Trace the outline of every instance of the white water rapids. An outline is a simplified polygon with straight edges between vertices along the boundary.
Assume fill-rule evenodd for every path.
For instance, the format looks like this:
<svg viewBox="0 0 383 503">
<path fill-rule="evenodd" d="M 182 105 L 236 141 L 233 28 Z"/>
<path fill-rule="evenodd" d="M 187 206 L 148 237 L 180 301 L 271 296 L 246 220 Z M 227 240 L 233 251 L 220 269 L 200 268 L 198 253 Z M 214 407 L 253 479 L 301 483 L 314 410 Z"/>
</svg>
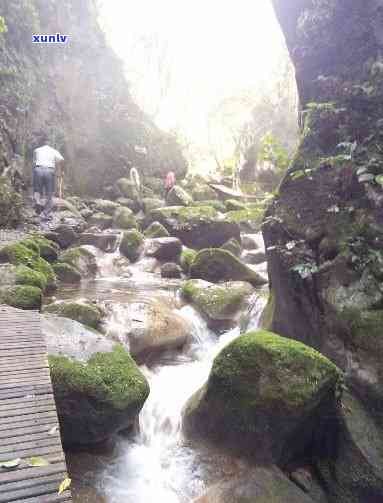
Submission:
<svg viewBox="0 0 383 503">
<path fill-rule="evenodd" d="M 228 457 L 200 445 L 192 445 L 182 436 L 182 410 L 189 397 L 206 381 L 216 354 L 230 341 L 240 334 L 239 328 L 232 329 L 219 337 L 207 328 L 206 323 L 191 306 L 184 306 L 176 311 L 192 324 L 192 341 L 182 351 L 167 353 L 158 357 L 154 366 L 141 368 L 150 383 L 150 394 L 140 414 L 138 431 L 130 438 L 119 437 L 117 455 L 98 477 L 98 491 L 105 496 L 107 503 L 187 503 L 204 493 L 207 486 L 221 479 L 232 462 Z M 115 277 L 112 263 L 116 257 L 111 254 L 106 255 L 98 253 L 101 276 L 92 286 L 91 294 L 95 298 L 110 299 L 108 329 L 112 333 L 122 331 L 127 322 L 127 303 L 132 295 L 151 296 L 160 293 L 174 299 L 178 284 L 166 283 L 154 274 L 142 271 L 142 265 L 131 266 L 129 278 Z M 253 329 L 258 326 L 259 318 L 265 303 L 265 295 L 255 293 L 250 314 L 249 328 Z"/>
</svg>

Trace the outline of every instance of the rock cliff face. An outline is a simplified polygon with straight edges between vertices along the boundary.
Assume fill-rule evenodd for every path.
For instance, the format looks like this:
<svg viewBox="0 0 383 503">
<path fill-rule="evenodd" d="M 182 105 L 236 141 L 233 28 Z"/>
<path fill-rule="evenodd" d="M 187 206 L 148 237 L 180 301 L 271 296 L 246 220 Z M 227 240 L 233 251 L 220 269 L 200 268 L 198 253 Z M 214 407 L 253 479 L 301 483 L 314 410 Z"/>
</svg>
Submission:
<svg viewBox="0 0 383 503">
<path fill-rule="evenodd" d="M 0 34 L 0 171 L 11 164 L 16 155 L 20 155 L 19 164 L 29 166 L 37 135 L 42 129 L 48 133 L 52 142 L 61 150 L 66 158 L 74 189 L 83 192 L 96 192 L 126 173 L 126 167 L 132 162 L 143 175 L 151 177 L 161 175 L 171 168 L 179 175 L 185 174 L 186 164 L 173 138 L 159 131 L 147 116 L 132 101 L 121 63 L 107 45 L 97 22 L 97 11 L 95 0 L 0 0 L 0 15 L 4 17 L 7 28 L 5 33 Z M 32 44 L 32 34 L 57 34 L 69 36 L 69 42 L 65 44 Z"/>
<path fill-rule="evenodd" d="M 361 400 L 370 418 L 381 427 L 383 420 L 383 338 L 383 152 L 381 147 L 383 134 L 383 1 L 350 2 L 346 0 L 272 0 L 295 67 L 303 117 L 302 140 L 294 161 L 282 183 L 278 195 L 268 210 L 263 229 L 267 250 L 271 288 L 271 297 L 263 318 L 264 326 L 284 336 L 298 339 L 319 350 L 345 370 L 346 384 L 350 391 Z M 350 474 L 338 478 L 332 501 L 378 501 L 382 496 L 382 482 L 369 484 L 355 473 L 350 461 Z M 382 465 L 382 457 L 373 455 L 366 448 L 364 460 L 374 458 L 377 466 Z M 372 434 L 368 422 L 364 421 L 365 436 Z M 352 406 L 346 414 L 359 414 Z"/>
</svg>

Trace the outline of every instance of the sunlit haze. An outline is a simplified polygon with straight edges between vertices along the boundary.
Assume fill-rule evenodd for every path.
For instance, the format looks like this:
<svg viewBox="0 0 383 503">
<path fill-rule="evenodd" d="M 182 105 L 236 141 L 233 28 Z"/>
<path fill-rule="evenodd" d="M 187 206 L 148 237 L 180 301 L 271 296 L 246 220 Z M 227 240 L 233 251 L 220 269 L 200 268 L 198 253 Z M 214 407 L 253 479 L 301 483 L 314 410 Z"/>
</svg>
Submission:
<svg viewBox="0 0 383 503">
<path fill-rule="evenodd" d="M 287 49 L 270 0 L 240 0 L 234 1 L 206 0 L 185 1 L 165 0 L 161 2 L 153 0 L 142 0 L 133 4 L 124 0 L 103 0 L 101 4 L 101 23 L 114 50 L 123 59 L 132 94 L 140 106 L 151 115 L 156 123 L 165 130 L 176 130 L 203 151 L 208 149 L 208 116 L 213 107 L 223 99 L 245 89 L 265 88 L 279 77 L 278 72 L 287 56 Z M 158 54 L 163 56 L 163 63 L 158 67 Z"/>
</svg>

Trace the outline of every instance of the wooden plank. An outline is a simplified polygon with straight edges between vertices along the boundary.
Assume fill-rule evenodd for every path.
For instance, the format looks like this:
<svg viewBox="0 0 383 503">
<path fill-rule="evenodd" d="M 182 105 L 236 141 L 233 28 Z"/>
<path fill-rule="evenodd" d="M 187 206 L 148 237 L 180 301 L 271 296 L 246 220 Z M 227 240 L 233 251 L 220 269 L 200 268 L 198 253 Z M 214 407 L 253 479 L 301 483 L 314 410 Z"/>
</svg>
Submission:
<svg viewBox="0 0 383 503">
<path fill-rule="evenodd" d="M 47 454 L 51 454 L 60 455 L 62 452 L 62 448 L 61 443 L 60 445 L 46 446 L 37 447 L 30 449 L 21 449 L 23 448 L 16 449 L 11 453 L 12 455 L 10 457 L 9 453 L 4 453 L 0 455 L 0 462 L 4 462 L 10 459 L 24 458 L 28 458 L 38 456 L 44 456 L 44 458 Z"/>
<path fill-rule="evenodd" d="M 12 429 L 7 429 L 3 431 L 0 431 L 0 442 L 5 439 L 11 438 L 15 438 L 23 435 L 43 433 L 48 434 L 49 430 L 50 432 L 55 425 L 57 431 L 60 431 L 58 425 L 54 424 L 47 422 L 49 423 L 43 424 L 34 424 L 18 427 L 12 427 Z M 57 421 L 54 418 L 54 423 Z"/>
<path fill-rule="evenodd" d="M 0 373 L 0 385 L 9 383 L 14 382 L 29 383 L 33 379 L 45 377 L 49 380 L 50 376 L 50 372 L 46 369 L 39 369 L 37 371 L 32 369 L 29 373 L 20 374 L 16 372 L 5 374 Z"/>
<path fill-rule="evenodd" d="M 47 437 L 42 439 L 25 442 L 21 445 L 17 443 L 7 444 L 9 445 L 0 446 L 0 456 L 4 458 L 5 454 L 11 453 L 17 450 L 23 449 L 24 450 L 35 449 L 43 447 L 54 446 L 61 446 L 61 438 L 56 438 L 52 436 L 51 438 Z"/>
<path fill-rule="evenodd" d="M 9 389 L 16 388 L 25 387 L 26 382 L 10 382 L 8 383 L 4 383 L 0 384 L 0 391 L 3 391 Z M 49 384 L 51 380 L 47 377 L 41 376 L 41 377 L 30 379 L 28 382 L 28 386 Z"/>
<path fill-rule="evenodd" d="M 51 493 L 57 493 L 61 481 L 55 481 L 53 482 L 46 482 L 40 485 L 35 486 L 17 490 L 13 490 L 9 492 L 0 493 L 0 503 L 9 503 L 21 498 L 41 496 Z"/>
<path fill-rule="evenodd" d="M 24 409 L 13 409 L 6 411 L 0 411 L 0 420 L 7 419 L 11 419 L 15 420 L 15 418 L 22 419 L 24 416 L 33 415 L 37 413 L 43 413 L 52 411 L 56 413 L 56 408 L 54 403 L 50 403 L 42 405 L 37 405 L 33 407 L 27 407 Z"/>
<path fill-rule="evenodd" d="M 52 388 L 51 383 L 47 384 L 34 386 L 26 386 L 3 391 L 0 391 L 0 400 L 6 398 L 12 398 L 28 396 L 41 394 L 52 393 Z"/>
<path fill-rule="evenodd" d="M 46 395 L 28 396 L 24 397 L 23 399 L 23 403 L 35 402 L 39 402 L 42 400 L 46 400 L 50 399 L 53 400 L 53 394 L 51 393 L 47 393 Z M 20 400 L 17 398 L 13 398 L 9 399 L 6 399 L 0 400 L 0 405 L 6 405 L 19 404 Z"/>
<path fill-rule="evenodd" d="M 12 503 L 64 503 L 71 502 L 71 495 L 69 491 L 65 491 L 62 495 L 54 494 L 42 496 L 40 496 L 36 498 L 30 498 L 19 500 L 13 500 Z"/>
<path fill-rule="evenodd" d="M 55 431 L 53 434 L 49 434 L 49 430 L 44 432 L 31 434 L 14 436 L 5 438 L 0 440 L 0 449 L 9 445 L 14 445 L 22 443 L 32 442 L 37 441 L 49 439 L 60 440 L 61 442 L 59 431 Z"/>
<path fill-rule="evenodd" d="M 60 462 L 62 463 L 50 464 L 48 466 L 40 467 L 27 467 L 24 469 L 13 472 L 7 471 L 0 474 L 0 490 L 3 483 L 14 482 L 27 479 L 28 478 L 34 478 L 46 475 L 57 473 L 63 473 L 66 471 L 66 467 L 65 463 Z"/>
<path fill-rule="evenodd" d="M 65 471 L 61 472 L 55 472 L 50 474 L 44 475 L 38 477 L 28 478 L 11 482 L 5 482 L 0 485 L 0 498 L 2 493 L 14 493 L 19 490 L 23 490 L 29 488 L 33 488 L 36 486 L 40 486 L 44 485 L 48 483 L 56 483 L 58 488 L 60 484 L 65 477 Z"/>
<path fill-rule="evenodd" d="M 26 421 L 35 421 L 37 425 L 42 420 L 53 417 L 53 418 L 57 418 L 57 414 L 56 411 L 47 411 L 49 412 L 33 413 L 28 415 L 20 416 L 16 418 L 12 417 L 3 418 L 0 424 L 0 430 L 8 424 L 12 425 L 17 422 L 20 423 Z"/>
</svg>

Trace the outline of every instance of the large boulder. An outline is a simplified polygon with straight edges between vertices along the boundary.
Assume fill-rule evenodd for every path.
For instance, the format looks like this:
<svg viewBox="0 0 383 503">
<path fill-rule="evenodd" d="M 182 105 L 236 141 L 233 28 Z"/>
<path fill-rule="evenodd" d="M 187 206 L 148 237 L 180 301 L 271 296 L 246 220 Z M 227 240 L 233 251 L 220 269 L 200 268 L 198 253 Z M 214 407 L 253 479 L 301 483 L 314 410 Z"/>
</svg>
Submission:
<svg viewBox="0 0 383 503">
<path fill-rule="evenodd" d="M 120 207 L 115 211 L 113 219 L 114 226 L 120 229 L 128 229 L 137 228 L 137 221 L 133 213 L 129 208 L 125 207 Z"/>
<path fill-rule="evenodd" d="M 113 233 L 109 232 L 101 233 L 103 232 L 85 232 L 80 235 L 80 237 L 78 241 L 78 245 L 84 245 L 93 246 L 105 252 L 113 252 L 116 248 L 119 237 L 119 235 L 117 232 Z"/>
<path fill-rule="evenodd" d="M 21 309 L 30 310 L 40 310 L 42 303 L 42 290 L 36 286 L 20 285 L 16 285 L 14 286 L 10 286 L 0 287 L 0 304 L 6 304 L 13 307 Z"/>
<path fill-rule="evenodd" d="M 130 302 L 129 309 L 129 321 L 127 325 L 127 334 L 129 342 L 130 351 L 133 355 L 142 356 L 155 352 L 179 348 L 183 346 L 191 337 L 192 329 L 188 322 L 168 306 L 162 301 L 158 299 L 153 299 L 148 302 L 138 300 Z"/>
<path fill-rule="evenodd" d="M 129 428 L 135 421 L 149 393 L 149 386 L 145 378 L 127 351 L 120 346 L 116 346 L 112 352 L 102 352 L 94 354 L 87 362 L 80 362 L 65 356 L 49 356 L 49 363 L 63 442 L 67 446 L 96 444 L 106 440 L 118 431 Z"/>
<path fill-rule="evenodd" d="M 97 211 L 108 215 L 113 216 L 118 208 L 119 208 L 119 204 L 113 201 L 103 199 L 99 199 L 94 202 L 94 205 Z"/>
<path fill-rule="evenodd" d="M 163 278 L 174 279 L 181 278 L 182 276 L 182 268 L 177 264 L 173 262 L 167 262 L 161 266 L 161 277 Z"/>
<path fill-rule="evenodd" d="M 140 256 L 141 252 L 144 242 L 145 238 L 139 231 L 135 230 L 130 230 L 123 233 L 123 237 L 120 246 L 120 252 L 132 262 L 137 261 Z"/>
<path fill-rule="evenodd" d="M 142 201 L 142 207 L 145 214 L 149 214 L 151 211 L 165 206 L 165 204 L 164 200 L 160 199 L 152 198 L 143 198 Z"/>
<path fill-rule="evenodd" d="M 72 266 L 80 272 L 83 277 L 92 277 L 97 273 L 98 269 L 96 257 L 86 246 L 80 246 L 78 247 L 72 248 L 65 251 L 60 255 L 59 259 L 60 263 L 66 263 Z"/>
<path fill-rule="evenodd" d="M 179 262 L 182 269 L 184 273 L 189 275 L 190 273 L 190 268 L 198 252 L 195 250 L 185 247 L 184 246 L 180 256 Z"/>
<path fill-rule="evenodd" d="M 158 238 L 169 237 L 170 235 L 166 228 L 161 224 L 158 222 L 154 222 L 149 225 L 149 226 L 144 232 L 145 237 L 150 238 Z"/>
<path fill-rule="evenodd" d="M 67 224 L 60 224 L 54 228 L 55 229 L 44 234 L 46 237 L 56 242 L 60 247 L 65 248 L 69 247 L 77 241 L 78 237 L 78 233 L 74 226 Z"/>
<path fill-rule="evenodd" d="M 80 272 L 76 268 L 69 264 L 63 262 L 63 263 L 57 262 L 59 263 L 53 264 L 53 268 L 56 275 L 59 281 L 63 283 L 70 284 L 75 284 L 81 282 L 82 277 Z"/>
<path fill-rule="evenodd" d="M 148 240 L 145 252 L 147 256 L 155 258 L 162 261 L 177 261 L 179 256 L 182 251 L 182 244 L 180 240 L 176 238 L 170 237 L 166 237 L 162 238 L 156 238 Z"/>
<path fill-rule="evenodd" d="M 243 231 L 259 232 L 260 230 L 264 214 L 263 208 L 251 207 L 246 207 L 245 209 L 230 211 L 225 214 L 225 219 L 229 222 L 236 223 L 240 226 Z"/>
<path fill-rule="evenodd" d="M 358 503 L 378 501 L 382 498 L 383 492 L 383 436 L 381 430 L 372 419 L 368 412 L 361 402 L 348 393 L 344 393 L 342 399 L 342 406 L 338 411 L 338 420 L 339 424 L 335 435 L 324 444 L 322 455 L 318 461 L 317 466 L 328 490 L 331 500 L 338 503 Z"/>
<path fill-rule="evenodd" d="M 164 225 L 171 235 L 179 238 L 185 246 L 198 249 L 221 246 L 230 239 L 234 238 L 240 241 L 240 229 L 238 225 L 227 221 L 221 218 L 219 213 L 213 208 L 208 206 L 192 207 L 173 206 L 154 210 L 150 214 L 151 221 L 157 221 Z"/>
<path fill-rule="evenodd" d="M 191 303 L 205 316 L 210 320 L 215 321 L 228 321 L 233 320 L 241 309 L 245 307 L 246 299 L 254 292 L 253 288 L 249 283 L 233 281 L 216 285 L 203 280 L 190 280 L 183 284 L 181 291 L 184 298 Z"/>
<path fill-rule="evenodd" d="M 113 226 L 113 216 L 110 215 L 102 212 L 96 212 L 88 219 L 88 223 L 92 226 L 96 227 L 99 229 L 104 230 Z"/>
<path fill-rule="evenodd" d="M 197 278 L 212 282 L 225 281 L 245 281 L 250 283 L 254 286 L 261 286 L 268 282 L 261 277 L 261 276 L 244 264 L 236 257 L 231 253 L 225 250 L 212 248 L 200 251 L 195 257 L 190 268 L 190 274 L 192 278 Z"/>
<path fill-rule="evenodd" d="M 314 500 L 306 494 L 294 484 L 276 467 L 264 467 L 260 466 L 239 476 L 218 483 L 209 489 L 206 494 L 194 500 L 193 503 L 314 503 Z"/>
<path fill-rule="evenodd" d="M 133 200 L 137 200 L 139 195 L 136 186 L 130 179 L 124 178 L 120 178 L 116 183 L 116 187 L 119 193 L 124 197 Z"/>
<path fill-rule="evenodd" d="M 93 328 L 98 328 L 101 322 L 103 314 L 101 309 L 96 305 L 88 302 L 72 301 L 59 301 L 46 305 L 43 310 L 43 313 L 48 313 L 71 319 Z"/>
<path fill-rule="evenodd" d="M 166 199 L 167 204 L 171 206 L 188 206 L 193 203 L 193 199 L 188 192 L 181 187 L 176 185 L 168 192 Z"/>
<path fill-rule="evenodd" d="M 242 335 L 226 346 L 215 359 L 207 382 L 187 403 L 184 413 L 184 431 L 189 435 L 206 438 L 222 446 L 230 447 L 252 456 L 261 461 L 287 462 L 304 453 L 305 449 L 312 444 L 315 435 L 320 436 L 331 421 L 335 412 L 337 389 L 340 383 L 340 372 L 335 365 L 321 354 L 299 342 L 284 338 L 266 331 L 259 331 Z"/>
</svg>

